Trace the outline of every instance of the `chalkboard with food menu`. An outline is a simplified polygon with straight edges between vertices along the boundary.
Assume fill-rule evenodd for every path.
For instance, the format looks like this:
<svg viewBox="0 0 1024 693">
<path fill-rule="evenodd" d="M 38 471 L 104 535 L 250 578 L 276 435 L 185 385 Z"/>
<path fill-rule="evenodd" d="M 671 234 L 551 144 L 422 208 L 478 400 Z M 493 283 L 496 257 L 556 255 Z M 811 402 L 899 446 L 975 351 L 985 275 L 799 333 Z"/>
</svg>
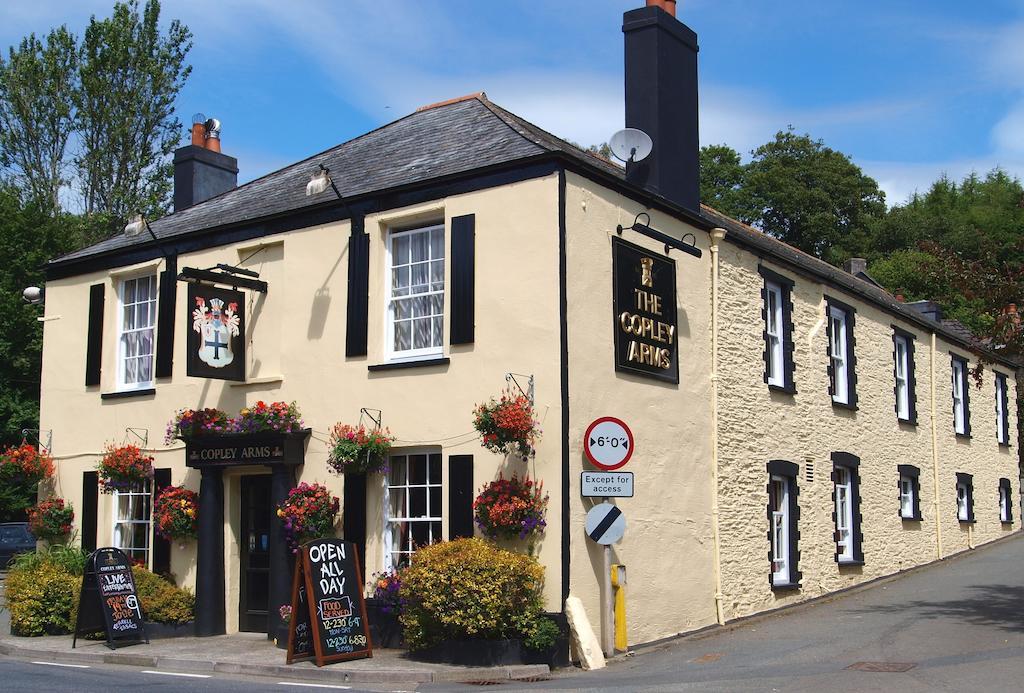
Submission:
<svg viewBox="0 0 1024 693">
<path fill-rule="evenodd" d="M 75 647 L 78 636 L 102 630 L 106 633 L 108 647 L 148 642 L 141 605 L 136 589 L 129 559 L 119 548 L 105 547 L 96 550 L 88 557 L 84 573 L 72 646 Z"/>
<path fill-rule="evenodd" d="M 289 627 L 287 663 L 313 658 L 318 666 L 337 661 L 373 656 L 363 594 L 363 582 L 355 546 L 352 542 L 329 538 L 311 541 L 302 546 L 293 581 L 292 612 Z"/>
</svg>

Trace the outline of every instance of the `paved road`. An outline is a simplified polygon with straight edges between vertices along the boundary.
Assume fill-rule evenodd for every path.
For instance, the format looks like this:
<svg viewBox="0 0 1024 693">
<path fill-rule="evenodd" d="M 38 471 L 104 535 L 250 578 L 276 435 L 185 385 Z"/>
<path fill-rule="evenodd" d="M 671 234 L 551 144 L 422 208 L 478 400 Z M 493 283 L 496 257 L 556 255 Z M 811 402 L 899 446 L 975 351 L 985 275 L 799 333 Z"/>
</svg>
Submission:
<svg viewBox="0 0 1024 693">
<path fill-rule="evenodd" d="M 500 691 L 539 690 L 634 691 L 887 691 L 1024 691 L 1024 536 L 1020 536 L 885 583 L 824 602 L 764 618 L 704 637 L 672 643 L 614 662 L 601 672 L 575 673 L 540 684 L 501 684 Z M 904 673 L 866 672 L 846 668 L 859 662 L 901 663 L 914 666 Z M 434 686 L 419 690 L 480 690 L 470 686 Z"/>
</svg>

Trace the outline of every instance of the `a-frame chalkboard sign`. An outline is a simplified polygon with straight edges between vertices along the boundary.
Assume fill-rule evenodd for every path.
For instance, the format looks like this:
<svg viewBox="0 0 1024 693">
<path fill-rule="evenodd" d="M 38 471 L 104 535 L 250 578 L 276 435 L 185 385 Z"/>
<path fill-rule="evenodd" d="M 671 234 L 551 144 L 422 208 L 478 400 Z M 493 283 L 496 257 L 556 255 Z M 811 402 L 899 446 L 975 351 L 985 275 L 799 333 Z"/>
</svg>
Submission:
<svg viewBox="0 0 1024 693">
<path fill-rule="evenodd" d="M 72 646 L 75 647 L 78 636 L 102 630 L 106 633 L 108 647 L 112 649 L 119 646 L 137 644 L 141 642 L 150 643 L 145 631 L 141 604 L 137 594 L 129 560 L 119 548 L 105 547 L 95 550 L 87 559 L 81 590 Z"/>
<path fill-rule="evenodd" d="M 313 658 L 318 666 L 338 661 L 372 656 L 372 649 L 366 613 L 361 572 L 354 542 L 328 538 L 314 540 L 303 545 L 295 567 L 291 604 L 292 614 L 289 625 L 287 664 Z"/>
</svg>

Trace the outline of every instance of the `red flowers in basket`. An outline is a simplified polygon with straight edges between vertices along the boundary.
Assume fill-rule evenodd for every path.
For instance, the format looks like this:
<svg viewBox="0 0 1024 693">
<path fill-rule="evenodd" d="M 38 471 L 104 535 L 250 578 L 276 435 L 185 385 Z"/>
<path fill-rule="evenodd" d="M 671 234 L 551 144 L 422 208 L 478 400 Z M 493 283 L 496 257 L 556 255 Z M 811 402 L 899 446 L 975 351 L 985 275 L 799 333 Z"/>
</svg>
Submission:
<svg viewBox="0 0 1024 693">
<path fill-rule="evenodd" d="M 487 449 L 500 454 L 510 455 L 514 454 L 526 458 L 534 454 L 536 443 L 540 436 L 539 424 L 534 415 L 533 406 L 528 398 L 522 394 L 514 395 L 507 390 L 502 392 L 500 399 L 496 402 L 492 397 L 488 402 L 475 406 L 473 427 L 481 434 L 482 445 Z"/>
<path fill-rule="evenodd" d="M 35 537 L 53 543 L 64 539 L 71 533 L 74 514 L 71 505 L 65 505 L 63 498 L 54 498 L 41 501 L 37 506 L 28 509 L 29 530 Z"/>
<path fill-rule="evenodd" d="M 340 508 L 340 499 L 331 495 L 325 486 L 318 484 L 308 484 L 303 482 L 289 492 L 288 496 L 278 507 L 277 514 L 283 521 L 288 543 L 293 553 L 297 553 L 301 544 L 314 539 L 334 536 L 334 527 L 337 514 Z"/>
<path fill-rule="evenodd" d="M 527 476 L 521 480 L 515 475 L 509 480 L 500 475 L 497 480 L 492 481 L 484 486 L 473 505 L 476 524 L 484 534 L 490 538 L 523 539 L 531 535 L 543 533 L 547 523 L 544 518 L 549 497 L 543 491 L 543 483 L 534 481 Z"/>
<path fill-rule="evenodd" d="M 104 493 L 111 493 L 116 490 L 123 491 L 139 487 L 146 481 L 153 477 L 153 457 L 144 454 L 138 446 L 132 445 L 115 446 L 109 443 L 97 469 L 100 484 Z"/>
<path fill-rule="evenodd" d="M 154 517 L 156 532 L 161 536 L 170 540 L 182 541 L 197 538 L 198 499 L 198 494 L 192 490 L 179 486 L 168 486 L 157 495 L 154 505 Z"/>
</svg>

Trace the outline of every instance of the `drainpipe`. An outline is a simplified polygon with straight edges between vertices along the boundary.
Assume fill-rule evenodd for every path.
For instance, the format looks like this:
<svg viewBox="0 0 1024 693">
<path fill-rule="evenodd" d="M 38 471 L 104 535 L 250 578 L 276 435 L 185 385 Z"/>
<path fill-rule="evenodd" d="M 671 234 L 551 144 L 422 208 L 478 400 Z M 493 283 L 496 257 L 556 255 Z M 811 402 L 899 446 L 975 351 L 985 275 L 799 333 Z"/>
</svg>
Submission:
<svg viewBox="0 0 1024 693">
<path fill-rule="evenodd" d="M 931 438 L 933 473 L 933 512 L 936 524 L 937 559 L 943 559 L 943 553 L 940 505 L 939 480 L 939 459 L 937 445 L 937 413 L 936 390 L 936 373 L 937 339 L 936 334 L 932 332 L 931 337 L 930 382 Z"/>
<path fill-rule="evenodd" d="M 715 586 L 715 602 L 717 621 L 719 625 L 724 625 L 726 621 L 724 617 L 719 532 L 718 445 L 718 316 L 719 243 L 725 238 L 726 230 L 722 228 L 713 228 L 710 233 L 711 244 L 710 248 L 712 265 L 711 366 L 711 457 L 711 479 L 712 493 L 711 498 L 713 545 L 713 570 Z"/>
</svg>

